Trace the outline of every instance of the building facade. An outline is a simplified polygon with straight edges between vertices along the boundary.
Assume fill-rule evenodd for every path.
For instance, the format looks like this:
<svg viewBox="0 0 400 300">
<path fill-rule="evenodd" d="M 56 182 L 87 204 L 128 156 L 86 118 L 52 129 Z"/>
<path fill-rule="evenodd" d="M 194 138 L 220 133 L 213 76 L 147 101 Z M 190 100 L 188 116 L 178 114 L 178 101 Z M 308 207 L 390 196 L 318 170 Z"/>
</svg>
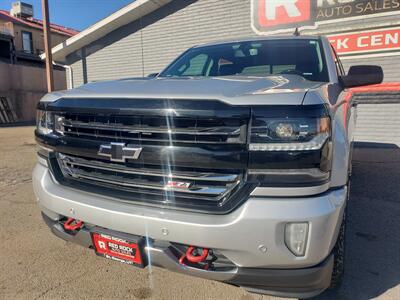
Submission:
<svg viewBox="0 0 400 300">
<path fill-rule="evenodd" d="M 43 26 L 42 21 L 33 17 L 33 6 L 22 2 L 14 2 L 11 11 L 0 10 L 0 97 L 6 101 L 8 106 L 12 108 L 14 118 L 3 118 L 0 123 L 34 121 L 36 116 L 36 106 L 41 97 L 47 92 L 45 65 L 40 56 L 44 51 L 44 43 Z M 78 31 L 55 24 L 51 24 L 51 41 L 53 46 L 61 43 L 78 33 Z M 59 90 L 66 88 L 66 76 L 64 68 L 57 66 L 54 72 L 54 78 L 55 88 Z"/>
<path fill-rule="evenodd" d="M 44 51 L 44 44 L 43 25 L 41 20 L 36 19 L 31 16 L 17 16 L 5 10 L 0 10 L 0 56 L 4 62 L 14 62 L 18 60 L 27 61 L 36 61 L 41 64 L 40 56 Z M 78 33 L 78 31 L 55 24 L 51 24 L 51 44 L 54 46 L 59 44 Z"/>
<path fill-rule="evenodd" d="M 302 34 L 323 34 L 328 36 L 339 55 L 346 69 L 355 64 L 375 64 L 383 67 L 385 74 L 385 81 L 400 81 L 400 0 L 245 0 L 161 0 L 157 1 L 139 0 L 119 12 L 96 24 L 70 40 L 64 45 L 59 45 L 53 49 L 55 59 L 70 66 L 68 86 L 75 87 L 94 81 L 143 76 L 160 71 L 180 53 L 191 46 L 218 40 L 276 34 L 292 34 L 297 30 Z M 400 144 L 400 134 L 394 132 L 396 121 L 398 126 L 399 104 L 380 106 L 374 105 L 360 106 L 360 128 L 358 132 L 358 140 Z M 368 129 L 371 122 L 380 124 L 375 134 Z"/>
</svg>

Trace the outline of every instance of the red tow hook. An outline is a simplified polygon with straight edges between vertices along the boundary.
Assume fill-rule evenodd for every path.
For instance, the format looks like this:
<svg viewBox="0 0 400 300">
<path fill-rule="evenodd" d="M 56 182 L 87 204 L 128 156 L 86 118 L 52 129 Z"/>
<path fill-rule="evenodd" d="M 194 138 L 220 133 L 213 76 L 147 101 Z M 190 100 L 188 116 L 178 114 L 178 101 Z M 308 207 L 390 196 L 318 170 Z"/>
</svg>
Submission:
<svg viewBox="0 0 400 300">
<path fill-rule="evenodd" d="M 195 249 L 193 246 L 190 246 L 187 251 L 186 253 L 186 257 L 189 262 L 196 263 L 204 262 L 206 259 L 208 255 L 209 250 L 207 249 L 203 249 L 203 251 L 201 255 L 197 256 L 193 255 L 193 253 Z"/>
<path fill-rule="evenodd" d="M 79 221 L 72 218 L 68 218 L 66 222 L 65 222 L 63 226 L 65 230 L 71 230 L 71 231 L 79 229 L 83 226 L 83 221 Z"/>
<path fill-rule="evenodd" d="M 190 246 L 187 250 L 185 254 L 184 254 L 180 257 L 179 262 L 181 265 L 185 265 L 185 258 L 188 262 L 193 263 L 205 263 L 209 253 L 209 249 L 203 248 L 203 253 L 202 251 L 201 255 L 193 255 L 193 251 L 194 252 L 196 248 L 192 246 Z M 208 264 L 204 266 L 205 271 L 206 270 L 208 270 L 209 266 L 209 264 Z"/>
</svg>

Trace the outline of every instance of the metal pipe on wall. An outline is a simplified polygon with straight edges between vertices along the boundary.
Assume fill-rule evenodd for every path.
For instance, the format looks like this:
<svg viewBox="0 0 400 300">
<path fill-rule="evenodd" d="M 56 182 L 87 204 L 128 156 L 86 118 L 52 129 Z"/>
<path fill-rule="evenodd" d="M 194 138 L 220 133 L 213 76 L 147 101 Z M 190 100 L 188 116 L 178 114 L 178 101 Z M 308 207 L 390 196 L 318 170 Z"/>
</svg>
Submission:
<svg viewBox="0 0 400 300">
<path fill-rule="evenodd" d="M 74 88 L 73 75 L 73 70 L 71 66 L 58 63 L 54 61 L 53 60 L 53 65 L 61 67 L 65 69 L 66 69 L 67 73 L 67 89 L 72 89 Z"/>
</svg>

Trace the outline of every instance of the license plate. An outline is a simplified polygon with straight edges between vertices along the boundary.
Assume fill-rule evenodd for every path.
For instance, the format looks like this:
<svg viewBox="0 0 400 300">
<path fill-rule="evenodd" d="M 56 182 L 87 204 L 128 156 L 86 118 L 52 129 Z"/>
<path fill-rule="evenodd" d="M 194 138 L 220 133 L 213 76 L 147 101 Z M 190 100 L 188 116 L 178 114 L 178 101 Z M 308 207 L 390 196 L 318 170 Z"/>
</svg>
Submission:
<svg viewBox="0 0 400 300">
<path fill-rule="evenodd" d="M 112 234 L 114 233 L 102 232 L 92 232 L 92 239 L 94 247 L 96 254 L 105 258 L 120 262 L 131 265 L 134 265 L 143 268 L 147 265 L 145 263 L 146 261 L 144 251 L 144 243 L 142 238 L 138 237 L 138 238 L 129 236 L 129 237 L 117 235 Z"/>
</svg>

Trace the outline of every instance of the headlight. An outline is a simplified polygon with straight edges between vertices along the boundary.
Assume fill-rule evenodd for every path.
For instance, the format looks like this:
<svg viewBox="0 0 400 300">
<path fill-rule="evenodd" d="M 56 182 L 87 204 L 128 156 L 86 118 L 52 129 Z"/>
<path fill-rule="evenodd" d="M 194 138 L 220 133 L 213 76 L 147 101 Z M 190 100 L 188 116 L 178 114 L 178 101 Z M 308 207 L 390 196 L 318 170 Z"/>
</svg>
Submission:
<svg viewBox="0 0 400 300">
<path fill-rule="evenodd" d="M 36 118 L 37 124 L 37 131 L 42 134 L 49 134 L 53 132 L 54 124 L 54 117 L 52 113 L 45 111 L 41 110 L 37 110 L 37 120 Z"/>
<path fill-rule="evenodd" d="M 322 191 L 326 186 L 329 180 L 332 163 L 332 139 L 329 111 L 325 105 L 311 105 L 289 106 L 273 106 L 253 107 L 249 143 L 249 175 L 248 180 L 260 187 L 299 187 L 320 186 Z M 266 192 L 261 190 L 261 194 Z"/>
<path fill-rule="evenodd" d="M 64 117 L 60 115 L 55 114 L 52 112 L 40 110 L 37 110 L 37 129 L 40 134 L 46 134 L 44 135 L 55 133 L 59 134 L 63 134 L 64 128 Z"/>
<path fill-rule="evenodd" d="M 281 119 L 271 118 L 257 119 L 253 124 L 251 131 L 251 142 L 248 148 L 252 151 L 293 151 L 316 150 L 320 150 L 330 136 L 330 121 L 328 117 L 324 117 L 320 118 L 293 118 Z"/>
</svg>

